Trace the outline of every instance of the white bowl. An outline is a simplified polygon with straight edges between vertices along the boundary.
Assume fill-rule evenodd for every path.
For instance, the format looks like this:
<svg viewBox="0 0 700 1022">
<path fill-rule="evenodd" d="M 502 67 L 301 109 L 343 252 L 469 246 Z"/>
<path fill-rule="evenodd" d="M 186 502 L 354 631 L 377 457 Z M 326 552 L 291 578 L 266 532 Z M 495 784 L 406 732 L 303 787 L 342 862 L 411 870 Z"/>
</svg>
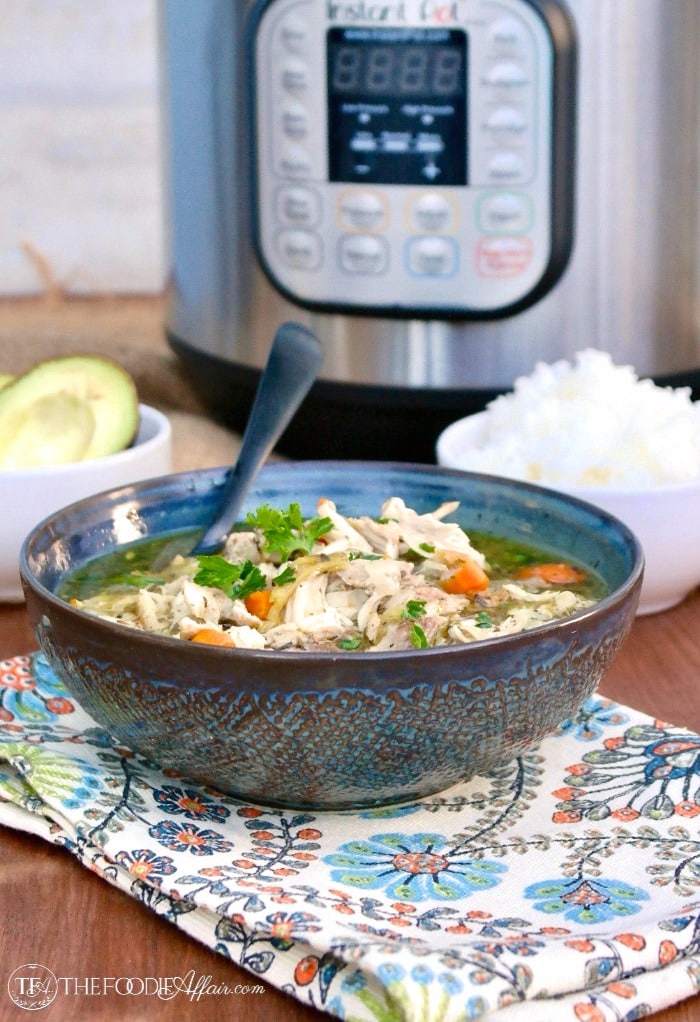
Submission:
<svg viewBox="0 0 700 1022">
<path fill-rule="evenodd" d="M 570 494 L 604 509 L 628 525 L 640 540 L 645 554 L 645 570 L 638 611 L 640 615 L 660 612 L 678 604 L 700 583 L 700 481 L 632 487 L 580 485 L 559 482 L 551 483 L 543 479 L 536 484 Z M 484 471 L 474 453 L 481 443 L 487 420 L 487 413 L 477 413 L 456 421 L 444 430 L 437 439 L 436 451 L 438 464 L 449 468 L 472 471 Z"/>
<path fill-rule="evenodd" d="M 153 408 L 142 404 L 139 408 L 140 424 L 134 443 L 127 449 L 102 458 L 53 466 L 0 469 L 0 602 L 22 602 L 24 598 L 18 568 L 20 549 L 27 534 L 48 515 L 73 502 L 96 493 L 172 471 L 172 439 L 170 422 L 164 414 Z"/>
</svg>

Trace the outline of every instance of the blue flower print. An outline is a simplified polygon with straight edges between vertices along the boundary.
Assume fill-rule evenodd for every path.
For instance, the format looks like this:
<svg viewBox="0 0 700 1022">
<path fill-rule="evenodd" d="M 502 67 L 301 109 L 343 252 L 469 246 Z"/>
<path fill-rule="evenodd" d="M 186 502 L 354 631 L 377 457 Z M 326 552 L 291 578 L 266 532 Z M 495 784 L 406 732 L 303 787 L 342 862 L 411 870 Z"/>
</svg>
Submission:
<svg viewBox="0 0 700 1022">
<path fill-rule="evenodd" d="M 192 824 L 167 820 L 154 825 L 149 828 L 149 834 L 166 847 L 177 852 L 189 852 L 195 855 L 209 855 L 219 852 L 227 852 L 233 848 L 233 843 L 225 839 L 216 831 L 205 829 L 201 829 Z"/>
<path fill-rule="evenodd" d="M 404 967 L 398 963 L 388 962 L 382 962 L 378 968 L 378 976 L 383 985 L 388 985 L 392 983 L 397 983 L 402 982 L 406 974 Z"/>
<path fill-rule="evenodd" d="M 229 810 L 198 790 L 166 785 L 161 789 L 155 789 L 153 793 L 154 798 L 162 810 L 170 815 L 184 815 L 190 819 L 217 821 L 224 821 L 230 814 Z"/>
<path fill-rule="evenodd" d="M 649 899 L 648 893 L 621 880 L 612 880 L 574 878 L 570 880 L 556 879 L 537 882 L 528 886 L 523 893 L 529 899 L 535 899 L 534 908 L 550 914 L 561 913 L 567 918 L 579 923 L 598 924 L 619 916 L 633 915 L 641 909 L 641 902 Z"/>
<path fill-rule="evenodd" d="M 499 882 L 497 875 L 506 871 L 506 866 L 492 861 L 456 857 L 446 846 L 446 840 L 443 835 L 426 833 L 412 834 L 389 833 L 377 835 L 367 840 L 351 841 L 341 846 L 338 852 L 325 857 L 325 861 L 336 868 L 331 873 L 334 882 L 364 889 L 384 888 L 387 897 L 409 902 L 428 900 L 452 901 L 468 896 L 475 891 L 491 888 Z"/>
<path fill-rule="evenodd" d="M 282 950 L 286 950 L 293 946 L 294 940 L 298 934 L 319 931 L 320 927 L 317 917 L 307 912 L 297 911 L 290 913 L 279 911 L 266 917 L 266 924 L 265 929 L 269 928 L 272 946 Z"/>
<path fill-rule="evenodd" d="M 410 975 L 414 982 L 421 986 L 427 986 L 433 982 L 434 976 L 433 972 L 427 965 L 420 963 L 413 967 Z"/>
<path fill-rule="evenodd" d="M 366 978 L 358 970 L 344 977 L 341 984 L 341 989 L 346 992 L 355 993 L 365 988 L 367 984 Z M 380 970 L 383 966 L 379 966 Z"/>
<path fill-rule="evenodd" d="M 166 875 L 170 875 L 177 871 L 171 856 L 159 856 L 150 849 L 135 849 L 130 852 L 121 851 L 116 854 L 115 861 L 133 875 L 137 880 L 154 882 Z"/>
<path fill-rule="evenodd" d="M 437 975 L 438 982 L 447 995 L 451 997 L 461 993 L 463 989 L 463 985 L 461 980 L 454 972 L 443 972 Z"/>
<path fill-rule="evenodd" d="M 608 699 L 598 696 L 592 696 L 581 706 L 575 715 L 562 723 L 556 731 L 557 735 L 573 736 L 580 741 L 590 742 L 602 736 L 606 727 L 618 727 L 629 719 L 619 706 Z"/>
</svg>

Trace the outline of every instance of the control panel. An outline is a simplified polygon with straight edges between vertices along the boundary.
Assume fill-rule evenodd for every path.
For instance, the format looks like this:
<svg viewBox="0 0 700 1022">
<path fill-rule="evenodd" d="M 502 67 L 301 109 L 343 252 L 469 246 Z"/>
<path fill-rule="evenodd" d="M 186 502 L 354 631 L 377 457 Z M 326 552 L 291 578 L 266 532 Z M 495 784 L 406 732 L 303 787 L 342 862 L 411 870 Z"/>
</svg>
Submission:
<svg viewBox="0 0 700 1022">
<path fill-rule="evenodd" d="M 259 5 L 251 36 L 253 51 L 255 215 L 258 254 L 272 282 L 293 301 L 312 308 L 402 315 L 482 317 L 505 315 L 534 301 L 551 286 L 563 268 L 571 245 L 571 194 L 573 190 L 574 42 L 563 4 L 533 0 L 421 0 L 270 0 Z"/>
</svg>

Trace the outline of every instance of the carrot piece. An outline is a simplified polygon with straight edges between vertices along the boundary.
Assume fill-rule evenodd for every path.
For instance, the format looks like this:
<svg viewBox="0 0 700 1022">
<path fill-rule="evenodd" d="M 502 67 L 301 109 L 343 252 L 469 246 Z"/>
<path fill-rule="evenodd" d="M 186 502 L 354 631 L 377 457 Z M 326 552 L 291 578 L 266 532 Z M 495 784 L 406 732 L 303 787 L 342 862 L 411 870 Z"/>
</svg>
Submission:
<svg viewBox="0 0 700 1022">
<path fill-rule="evenodd" d="M 573 585 L 585 581 L 585 573 L 572 565 L 562 562 L 552 562 L 550 563 L 533 564 L 524 567 L 518 571 L 517 577 L 524 580 L 535 579 L 554 585 Z"/>
<path fill-rule="evenodd" d="M 268 616 L 271 604 L 271 595 L 270 591 L 265 589 L 255 591 L 245 598 L 244 602 L 247 610 L 262 620 L 265 620 Z"/>
<path fill-rule="evenodd" d="M 227 647 L 234 647 L 233 639 L 227 634 L 216 629 L 204 627 L 200 629 L 192 636 L 191 641 L 198 643 Z"/>
<path fill-rule="evenodd" d="M 480 566 L 470 559 L 463 562 L 456 572 L 442 583 L 442 589 L 451 594 L 464 595 L 485 590 L 489 584 L 489 578 Z"/>
</svg>

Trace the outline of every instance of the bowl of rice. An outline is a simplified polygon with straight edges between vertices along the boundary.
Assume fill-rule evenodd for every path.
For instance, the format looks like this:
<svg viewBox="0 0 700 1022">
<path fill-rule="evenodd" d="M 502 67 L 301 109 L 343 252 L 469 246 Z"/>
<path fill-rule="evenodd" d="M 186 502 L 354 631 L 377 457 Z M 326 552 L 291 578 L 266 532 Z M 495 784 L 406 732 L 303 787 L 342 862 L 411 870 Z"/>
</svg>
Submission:
<svg viewBox="0 0 700 1022">
<path fill-rule="evenodd" d="M 645 571 L 638 614 L 652 614 L 675 606 L 700 584 L 700 403 L 693 401 L 689 388 L 663 387 L 637 376 L 631 366 L 616 366 L 606 352 L 585 348 L 571 362 L 539 363 L 530 375 L 517 378 L 512 391 L 496 398 L 483 411 L 456 421 L 440 434 L 436 445 L 437 461 L 441 466 L 523 480 L 567 493 L 599 506 L 627 524 L 640 540 L 645 556 Z"/>
</svg>

